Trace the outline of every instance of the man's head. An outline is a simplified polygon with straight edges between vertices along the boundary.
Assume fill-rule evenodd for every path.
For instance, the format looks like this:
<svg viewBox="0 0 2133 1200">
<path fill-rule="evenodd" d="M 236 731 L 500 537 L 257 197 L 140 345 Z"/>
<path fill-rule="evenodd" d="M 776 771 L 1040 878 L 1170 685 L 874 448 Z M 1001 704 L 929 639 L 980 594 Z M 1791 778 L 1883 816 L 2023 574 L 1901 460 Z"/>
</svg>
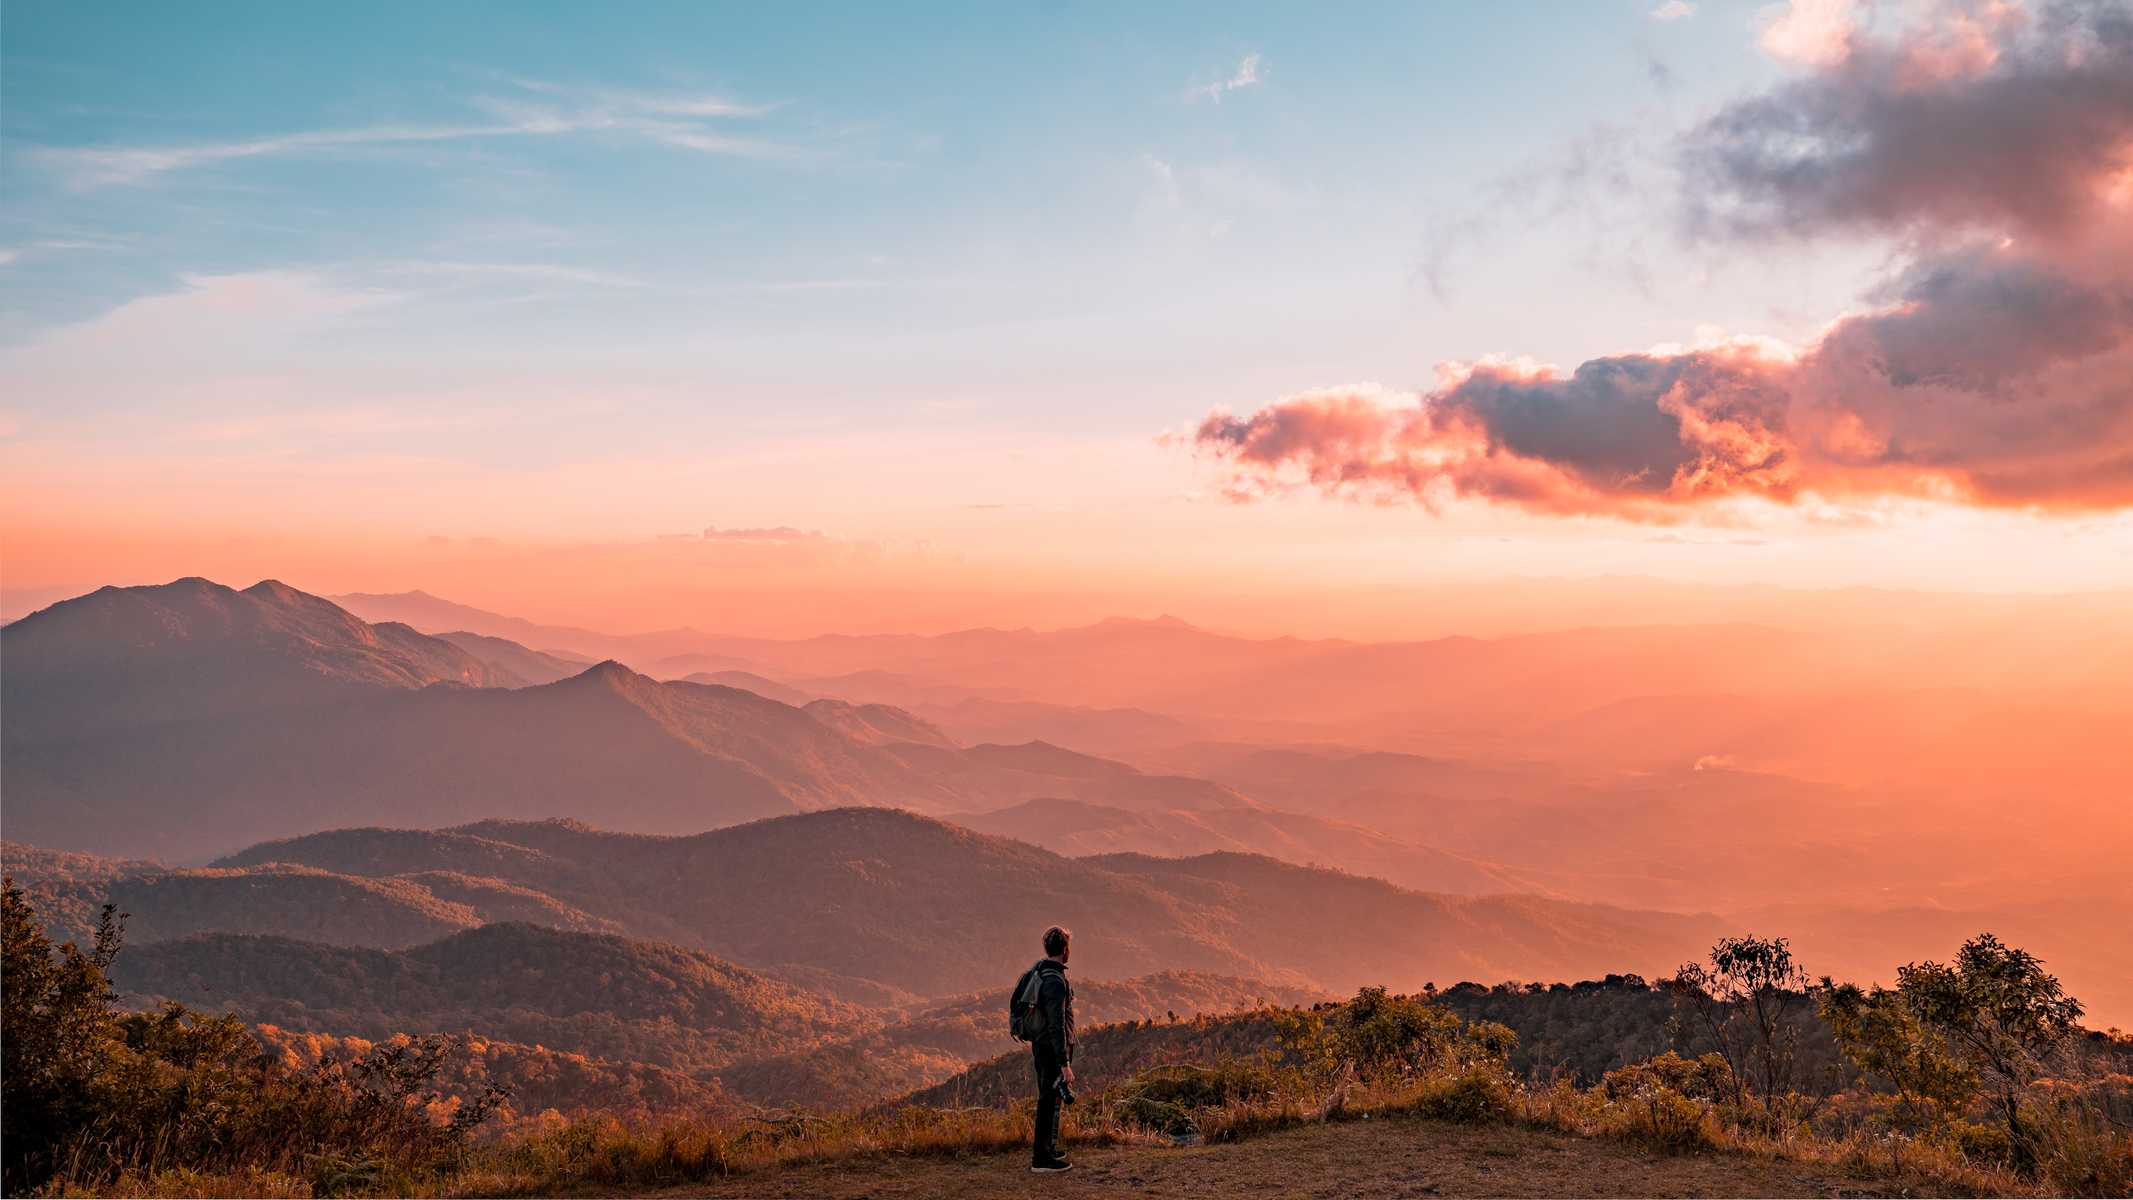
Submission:
<svg viewBox="0 0 2133 1200">
<path fill-rule="evenodd" d="M 1046 956 L 1063 963 L 1067 961 L 1070 951 L 1071 932 L 1062 927 L 1055 926 L 1046 930 L 1043 936 L 1043 946 Z"/>
</svg>

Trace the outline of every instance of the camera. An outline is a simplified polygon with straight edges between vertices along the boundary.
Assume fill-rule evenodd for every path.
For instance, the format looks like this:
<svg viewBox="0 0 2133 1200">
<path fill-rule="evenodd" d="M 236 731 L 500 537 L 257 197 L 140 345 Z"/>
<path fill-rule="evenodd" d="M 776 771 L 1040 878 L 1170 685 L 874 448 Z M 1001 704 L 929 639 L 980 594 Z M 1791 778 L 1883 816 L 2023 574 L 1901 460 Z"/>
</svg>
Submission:
<svg viewBox="0 0 2133 1200">
<path fill-rule="evenodd" d="M 1076 1103 L 1076 1097 L 1071 1085 L 1066 1079 L 1062 1078 L 1057 1081 L 1056 1089 L 1060 1102 L 1065 1105 L 1072 1105 Z"/>
</svg>

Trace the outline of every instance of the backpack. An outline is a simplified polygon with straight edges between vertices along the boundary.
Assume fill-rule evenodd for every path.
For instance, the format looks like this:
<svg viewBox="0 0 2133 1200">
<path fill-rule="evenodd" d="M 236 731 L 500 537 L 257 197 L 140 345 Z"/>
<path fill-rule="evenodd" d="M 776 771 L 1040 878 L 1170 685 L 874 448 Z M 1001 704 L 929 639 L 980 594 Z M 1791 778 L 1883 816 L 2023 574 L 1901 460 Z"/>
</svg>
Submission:
<svg viewBox="0 0 2133 1200">
<path fill-rule="evenodd" d="M 1040 964 L 1031 968 L 1020 977 L 1010 997 L 1009 1009 L 1011 1034 L 1017 1041 L 1034 1042 L 1046 1031 L 1046 1020 L 1040 1000 L 1044 972 Z"/>
</svg>

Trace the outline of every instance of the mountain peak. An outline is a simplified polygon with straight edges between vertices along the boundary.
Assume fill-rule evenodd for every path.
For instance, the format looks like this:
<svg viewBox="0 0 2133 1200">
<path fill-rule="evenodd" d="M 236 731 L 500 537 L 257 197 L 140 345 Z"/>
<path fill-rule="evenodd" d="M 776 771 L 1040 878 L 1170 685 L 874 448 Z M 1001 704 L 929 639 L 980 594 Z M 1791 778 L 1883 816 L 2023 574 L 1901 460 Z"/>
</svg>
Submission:
<svg viewBox="0 0 2133 1200">
<path fill-rule="evenodd" d="M 589 687 L 595 686 L 618 691 L 656 682 L 648 677 L 638 674 L 617 660 L 607 658 L 560 682 L 564 684 L 574 683 Z"/>
<path fill-rule="evenodd" d="M 344 618 L 350 624 L 360 623 L 360 619 L 329 600 L 294 587 L 276 579 L 264 579 L 239 593 L 258 602 L 287 609 L 299 608 L 332 613 Z"/>
<path fill-rule="evenodd" d="M 403 629 L 373 627 L 330 601 L 269 578 L 241 591 L 194 575 L 156 586 L 107 588 L 55 604 L 6 627 L 9 738 L 38 738 L 220 715 L 268 712 L 350 698 L 353 689 L 413 689 L 440 682 L 490 685 L 509 681 L 460 647 Z"/>
</svg>

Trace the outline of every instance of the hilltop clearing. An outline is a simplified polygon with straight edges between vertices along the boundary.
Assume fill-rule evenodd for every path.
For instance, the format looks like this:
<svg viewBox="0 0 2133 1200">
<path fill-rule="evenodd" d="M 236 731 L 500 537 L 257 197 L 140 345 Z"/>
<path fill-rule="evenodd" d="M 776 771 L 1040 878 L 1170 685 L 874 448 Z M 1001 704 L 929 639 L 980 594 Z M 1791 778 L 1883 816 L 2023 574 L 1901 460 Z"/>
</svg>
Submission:
<svg viewBox="0 0 2133 1200">
<path fill-rule="evenodd" d="M 1399 1118 L 1346 1124 L 1315 1124 L 1230 1144 L 1188 1147 L 1149 1146 L 1069 1147 L 1075 1168 L 1059 1176 L 1032 1176 L 1023 1150 L 947 1159 L 868 1157 L 640 1194 L 677 1197 L 874 1198 L 878 1200 L 1039 1196 L 1048 1199 L 1126 1196 L 1207 1200 L 1248 1195 L 1334 1197 L 1681 1197 L 1900 1196 L 1912 1193 L 1898 1182 L 1858 1179 L 1824 1168 L 1727 1152 L 1658 1158 L 1626 1144 L 1509 1126 L 1476 1126 Z"/>
</svg>

